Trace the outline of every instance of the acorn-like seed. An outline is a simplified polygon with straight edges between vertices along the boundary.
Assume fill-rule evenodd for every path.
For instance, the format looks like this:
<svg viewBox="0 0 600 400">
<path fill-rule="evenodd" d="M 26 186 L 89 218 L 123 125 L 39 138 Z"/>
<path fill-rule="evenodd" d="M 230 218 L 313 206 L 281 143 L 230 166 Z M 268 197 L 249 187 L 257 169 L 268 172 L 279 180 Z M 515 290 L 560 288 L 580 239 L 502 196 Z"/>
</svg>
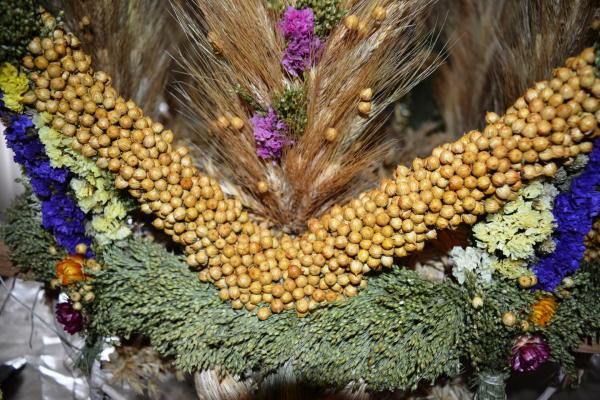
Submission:
<svg viewBox="0 0 600 400">
<path fill-rule="evenodd" d="M 324 135 L 326 140 L 330 142 L 331 142 L 335 141 L 338 135 L 338 133 L 336 129 L 331 127 L 329 128 L 327 128 Z"/>
<path fill-rule="evenodd" d="M 358 105 L 358 111 L 363 115 L 368 116 L 372 109 L 372 105 L 371 102 L 360 101 Z"/>
<path fill-rule="evenodd" d="M 360 100 L 362 100 L 364 102 L 369 102 L 372 100 L 373 94 L 373 90 L 370 88 L 366 88 L 360 91 Z"/>
<path fill-rule="evenodd" d="M 237 117 L 233 117 L 231 120 L 231 125 L 235 130 L 239 130 L 243 129 L 244 125 L 244 122 L 241 118 Z"/>
<path fill-rule="evenodd" d="M 257 185 L 257 190 L 258 188 L 259 193 L 264 194 L 268 192 L 269 190 L 268 184 L 264 181 L 259 181 Z"/>
<path fill-rule="evenodd" d="M 386 18 L 387 14 L 387 12 L 385 8 L 380 6 L 378 6 L 372 11 L 371 15 L 374 20 L 378 22 L 382 22 Z"/>
<path fill-rule="evenodd" d="M 510 327 L 514 326 L 516 322 L 516 318 L 514 314 L 511 312 L 506 312 L 502 314 L 502 321 L 504 325 Z"/>
<path fill-rule="evenodd" d="M 359 22 L 359 20 L 357 16 L 353 14 L 352 14 L 345 17 L 343 22 L 345 27 L 349 30 L 356 30 L 358 26 Z"/>
</svg>

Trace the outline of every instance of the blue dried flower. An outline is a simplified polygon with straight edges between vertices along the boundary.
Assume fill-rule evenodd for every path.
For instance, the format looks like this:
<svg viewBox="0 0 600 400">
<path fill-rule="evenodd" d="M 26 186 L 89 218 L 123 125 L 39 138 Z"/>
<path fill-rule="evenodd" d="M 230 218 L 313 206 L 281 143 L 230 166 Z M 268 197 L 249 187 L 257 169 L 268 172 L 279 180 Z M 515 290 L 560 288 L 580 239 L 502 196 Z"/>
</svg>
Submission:
<svg viewBox="0 0 600 400">
<path fill-rule="evenodd" d="M 554 252 L 542 258 L 532 267 L 539 280 L 538 289 L 551 291 L 560 284 L 564 277 L 576 271 L 579 267 L 585 251 L 584 239 L 587 233 L 591 230 L 594 218 L 600 214 L 600 192 L 598 188 L 600 184 L 600 139 L 597 139 L 585 168 L 581 174 L 573 179 L 569 191 L 561 194 L 556 198 L 553 212 L 557 224 L 557 228 L 554 235 L 554 240 L 556 247 Z"/>
<path fill-rule="evenodd" d="M 16 162 L 22 165 L 25 173 L 29 178 L 33 191 L 42 201 L 42 223 L 45 229 L 49 231 L 55 236 L 56 242 L 70 252 L 75 253 L 77 244 L 84 243 L 90 248 L 91 240 L 85 236 L 85 215 L 69 195 L 69 171 L 65 168 L 53 168 L 45 152 L 45 148 L 38 136 L 33 130 L 33 123 L 29 116 L 16 114 L 0 107 L 0 117 L 4 113 L 8 113 L 8 124 L 5 130 L 6 144 L 13 150 Z M 93 256 L 92 251 L 88 250 L 88 257 Z"/>
</svg>

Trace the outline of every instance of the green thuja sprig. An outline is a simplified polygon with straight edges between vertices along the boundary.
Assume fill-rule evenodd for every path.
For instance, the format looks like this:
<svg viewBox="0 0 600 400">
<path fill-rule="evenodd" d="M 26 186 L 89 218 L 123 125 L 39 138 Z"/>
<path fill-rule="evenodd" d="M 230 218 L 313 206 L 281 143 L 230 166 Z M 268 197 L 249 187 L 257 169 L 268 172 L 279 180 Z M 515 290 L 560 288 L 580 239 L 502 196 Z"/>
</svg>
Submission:
<svg viewBox="0 0 600 400">
<path fill-rule="evenodd" d="M 287 86 L 282 94 L 274 100 L 273 108 L 281 119 L 285 121 L 293 137 L 297 137 L 302 135 L 306 126 L 307 120 L 307 104 L 304 87 L 296 85 L 291 86 Z"/>
<path fill-rule="evenodd" d="M 41 206 L 39 200 L 33 195 L 29 186 L 27 184 L 25 192 L 17 197 L 11 206 L 4 213 L 4 224 L 0 226 L 0 238 L 7 246 L 12 264 L 16 266 L 22 273 L 31 273 L 34 279 L 47 282 L 55 277 L 55 264 L 65 256 L 65 252 L 57 246 L 52 235 L 43 229 L 41 218 Z"/>
<path fill-rule="evenodd" d="M 551 350 L 550 354 L 551 360 L 562 363 L 568 375 L 573 379 L 576 375 L 575 359 L 572 352 L 578 347 L 584 337 L 591 336 L 595 338 L 600 331 L 600 315 L 597 310 L 600 303 L 600 260 L 596 260 L 592 263 L 584 263 L 579 271 L 572 276 L 574 286 L 570 288 L 559 287 L 557 291 L 559 299 L 558 307 L 547 328 L 545 334 Z"/>
<path fill-rule="evenodd" d="M 26 54 L 27 46 L 32 38 L 39 34 L 42 27 L 42 24 L 37 11 L 37 2 L 33 0 L 0 0 L 0 32 L 0 62 L 8 61 L 13 62 L 17 62 Z"/>
</svg>

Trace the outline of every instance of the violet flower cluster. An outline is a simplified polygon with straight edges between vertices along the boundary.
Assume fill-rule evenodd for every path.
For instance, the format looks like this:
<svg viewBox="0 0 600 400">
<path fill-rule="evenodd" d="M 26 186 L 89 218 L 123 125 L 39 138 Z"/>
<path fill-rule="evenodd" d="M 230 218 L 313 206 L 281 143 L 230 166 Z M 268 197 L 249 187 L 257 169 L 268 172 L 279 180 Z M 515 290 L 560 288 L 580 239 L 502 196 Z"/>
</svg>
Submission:
<svg viewBox="0 0 600 400">
<path fill-rule="evenodd" d="M 550 349 L 547 343 L 539 336 L 525 335 L 521 335 L 516 338 L 512 348 L 511 366 L 513 370 L 521 372 L 531 372 L 537 369 L 540 365 L 548 360 L 550 355 Z"/>
<path fill-rule="evenodd" d="M 557 224 L 557 228 L 554 235 L 554 241 L 556 245 L 554 252 L 541 258 L 533 267 L 539 282 L 537 288 L 542 290 L 551 291 L 560 284 L 564 277 L 576 271 L 579 267 L 585 251 L 584 239 L 587 233 L 591 230 L 594 218 L 600 214 L 600 193 L 599 189 L 600 183 L 600 137 L 595 142 L 587 164 L 583 172 L 572 180 L 570 190 L 556 197 L 553 212 Z"/>
<path fill-rule="evenodd" d="M 286 71 L 292 76 L 297 77 L 301 75 L 307 67 L 315 62 L 316 56 L 321 46 L 320 40 L 315 33 L 314 16 L 312 9 L 308 8 L 298 10 L 290 5 L 283 14 L 283 19 L 280 24 L 286 43 L 286 49 L 282 60 L 282 64 Z"/>
<path fill-rule="evenodd" d="M 75 334 L 83 329 L 83 317 L 80 311 L 75 310 L 72 303 L 69 300 L 68 302 L 58 303 L 56 311 L 56 315 L 57 321 L 63 325 L 65 331 L 71 334 Z"/>
<path fill-rule="evenodd" d="M 254 129 L 254 135 L 256 143 L 256 151 L 258 156 L 264 159 L 268 159 L 277 160 L 281 157 L 283 148 L 293 142 L 288 136 L 288 128 L 285 122 L 279 119 L 273 108 L 269 107 L 266 115 L 257 113 L 250 119 Z"/>
<path fill-rule="evenodd" d="M 30 181 L 33 192 L 41 200 L 42 216 L 42 223 L 45 229 L 53 234 L 58 244 L 74 254 L 77 243 L 83 243 L 89 246 L 92 241 L 85 236 L 85 215 L 72 198 L 68 195 L 69 185 L 68 169 L 51 167 L 50 161 L 45 152 L 45 148 L 38 136 L 33 130 L 33 123 L 29 116 L 16 114 L 4 109 L 0 99 L 0 117 L 4 114 L 7 124 L 4 134 L 7 145 L 14 153 L 14 158 L 17 163 L 21 164 Z M 92 251 L 88 250 L 88 257 L 92 257 Z"/>
</svg>

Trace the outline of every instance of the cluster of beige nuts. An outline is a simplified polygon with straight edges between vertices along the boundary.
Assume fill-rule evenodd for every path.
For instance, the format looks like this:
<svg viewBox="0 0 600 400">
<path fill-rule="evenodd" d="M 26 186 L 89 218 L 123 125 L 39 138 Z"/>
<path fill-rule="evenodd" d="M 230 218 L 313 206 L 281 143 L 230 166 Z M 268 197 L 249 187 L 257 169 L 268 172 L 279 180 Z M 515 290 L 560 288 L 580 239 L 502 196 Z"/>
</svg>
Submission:
<svg viewBox="0 0 600 400">
<path fill-rule="evenodd" d="M 393 179 L 383 181 L 380 188 L 367 192 L 345 205 L 336 205 L 325 215 L 307 221 L 307 232 L 297 237 L 276 232 L 253 221 L 238 199 L 225 196 L 217 181 L 195 169 L 187 147 L 174 147 L 172 132 L 143 114 L 133 101 L 126 101 L 117 94 L 107 73 L 92 70 L 90 56 L 83 52 L 74 36 L 57 28 L 50 37 L 34 39 L 29 47 L 31 54 L 22 62 L 36 88 L 24 98 L 39 111 L 51 113 L 53 128 L 74 139 L 71 145 L 86 156 L 95 158 L 97 165 L 117 174 L 115 185 L 138 199 L 144 212 L 155 215 L 154 226 L 170 235 L 174 241 L 185 246 L 188 265 L 201 268 L 198 279 L 218 286 L 220 298 L 236 309 L 255 310 L 260 320 L 285 310 L 295 310 L 301 317 L 321 304 L 357 295 L 358 289 L 366 286 L 365 273 L 391 267 L 395 259 L 423 249 L 427 240 L 436 238 L 437 231 L 475 222 L 480 215 L 495 212 L 520 189 L 524 181 L 543 175 L 553 176 L 557 168 L 553 160 L 564 159 L 591 151 L 591 138 L 598 135 L 600 80 L 595 75 L 594 52 L 591 48 L 568 60 L 565 67 L 557 69 L 552 80 L 539 82 L 515 102 L 502 117 L 489 112 L 484 131 L 471 131 L 455 142 L 435 148 L 429 157 L 414 159 L 411 168 L 399 165 Z M 235 123 L 241 126 L 249 122 L 244 115 Z M 265 182 L 259 183 L 261 193 L 269 190 Z"/>
<path fill-rule="evenodd" d="M 347 15 L 344 19 L 343 23 L 346 29 L 351 32 L 355 32 L 361 36 L 365 36 L 369 32 L 370 28 L 369 22 L 373 22 L 374 26 L 378 26 L 387 16 L 387 12 L 385 8 L 380 6 L 376 6 L 372 11 L 368 19 L 366 18 L 361 19 L 358 15 L 354 14 Z"/>
</svg>

